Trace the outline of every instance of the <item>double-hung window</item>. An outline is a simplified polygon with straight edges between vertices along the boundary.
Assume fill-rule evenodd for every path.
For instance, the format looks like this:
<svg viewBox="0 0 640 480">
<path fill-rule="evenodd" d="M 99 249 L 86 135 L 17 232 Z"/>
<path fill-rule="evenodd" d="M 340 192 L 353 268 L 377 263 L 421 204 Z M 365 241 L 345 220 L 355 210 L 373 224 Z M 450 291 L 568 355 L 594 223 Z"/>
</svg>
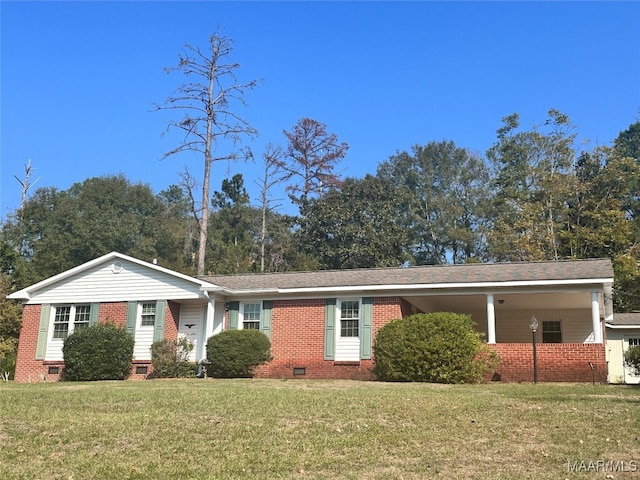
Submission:
<svg viewBox="0 0 640 480">
<path fill-rule="evenodd" d="M 90 321 L 91 309 L 91 305 L 68 305 L 66 306 L 56 306 L 55 309 L 53 324 L 53 339 L 59 339 L 64 340 L 68 335 L 81 328 L 89 326 Z"/>
<path fill-rule="evenodd" d="M 155 325 L 156 309 L 156 302 L 151 302 L 149 303 L 142 303 L 141 308 L 140 327 L 152 327 Z"/>
<path fill-rule="evenodd" d="M 360 302 L 357 300 L 340 301 L 340 336 L 344 338 L 347 337 L 359 337 Z"/>
<path fill-rule="evenodd" d="M 243 303 L 242 306 L 242 329 L 260 329 L 261 312 L 262 308 L 261 303 Z"/>
<path fill-rule="evenodd" d="M 542 337 L 543 343 L 562 343 L 561 321 L 542 321 Z"/>
</svg>

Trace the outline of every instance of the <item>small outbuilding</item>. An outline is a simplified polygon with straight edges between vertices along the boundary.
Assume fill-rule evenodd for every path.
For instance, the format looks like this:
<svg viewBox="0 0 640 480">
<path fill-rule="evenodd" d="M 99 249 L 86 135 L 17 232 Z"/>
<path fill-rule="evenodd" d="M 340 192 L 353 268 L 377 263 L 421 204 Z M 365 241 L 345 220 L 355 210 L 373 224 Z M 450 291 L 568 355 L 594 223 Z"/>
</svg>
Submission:
<svg viewBox="0 0 640 480">
<path fill-rule="evenodd" d="M 640 384 L 640 376 L 635 374 L 630 368 L 624 365 L 624 353 L 631 347 L 640 345 L 640 312 L 635 312 L 631 313 L 618 313 L 614 314 L 612 319 L 606 322 L 606 349 L 609 377 L 609 382 L 614 383 Z"/>
</svg>

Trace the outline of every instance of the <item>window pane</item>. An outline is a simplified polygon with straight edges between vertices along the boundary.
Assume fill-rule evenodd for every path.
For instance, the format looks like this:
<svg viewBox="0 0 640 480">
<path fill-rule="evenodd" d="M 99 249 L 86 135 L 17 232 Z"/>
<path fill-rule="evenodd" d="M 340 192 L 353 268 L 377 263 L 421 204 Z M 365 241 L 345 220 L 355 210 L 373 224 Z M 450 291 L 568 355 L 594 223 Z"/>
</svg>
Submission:
<svg viewBox="0 0 640 480">
<path fill-rule="evenodd" d="M 341 329 L 340 333 L 341 337 L 359 337 L 358 329 L 359 330 L 358 326 L 359 322 L 358 320 L 353 320 L 347 319 L 345 320 L 341 320 Z"/>
<path fill-rule="evenodd" d="M 257 329 L 259 330 L 260 326 L 261 308 L 261 303 L 252 303 L 250 304 L 243 304 L 242 310 L 243 320 L 243 329 Z"/>
<path fill-rule="evenodd" d="M 63 339 L 67 337 L 69 329 L 69 322 L 71 309 L 70 305 L 65 307 L 56 307 L 54 323 L 53 339 Z"/>
<path fill-rule="evenodd" d="M 359 319 L 359 301 L 342 301 L 341 304 L 341 319 Z"/>
<path fill-rule="evenodd" d="M 257 303 L 253 304 L 243 304 L 243 317 L 245 321 L 260 321 L 261 304 Z"/>
<path fill-rule="evenodd" d="M 155 323 L 156 305 L 155 303 L 143 303 L 142 305 L 141 322 L 141 326 L 154 326 Z"/>
<path fill-rule="evenodd" d="M 74 327 L 74 331 L 80 328 L 85 327 L 89 325 L 90 315 L 90 305 L 81 305 L 76 307 L 75 312 Z"/>
<path fill-rule="evenodd" d="M 543 343 L 562 343 L 561 325 L 561 321 L 542 321 L 542 333 Z"/>
</svg>

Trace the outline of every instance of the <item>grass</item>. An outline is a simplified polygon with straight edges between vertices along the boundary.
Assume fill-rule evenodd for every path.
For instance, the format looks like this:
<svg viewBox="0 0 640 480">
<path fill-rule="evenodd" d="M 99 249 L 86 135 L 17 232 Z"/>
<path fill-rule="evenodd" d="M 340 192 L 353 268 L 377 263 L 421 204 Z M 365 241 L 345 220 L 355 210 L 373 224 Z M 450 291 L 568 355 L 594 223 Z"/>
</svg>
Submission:
<svg viewBox="0 0 640 480">
<path fill-rule="evenodd" d="M 0 477 L 4 479 L 157 479 L 312 478 L 375 479 L 464 478 L 487 479 L 630 478 L 640 474 L 640 389 L 626 386 L 550 384 L 493 384 L 455 386 L 336 381 L 221 380 L 212 379 L 40 384 L 0 383 Z M 596 467 L 599 472 L 569 471 L 568 462 L 595 462 L 599 461 L 624 462 L 623 466 Z"/>
</svg>

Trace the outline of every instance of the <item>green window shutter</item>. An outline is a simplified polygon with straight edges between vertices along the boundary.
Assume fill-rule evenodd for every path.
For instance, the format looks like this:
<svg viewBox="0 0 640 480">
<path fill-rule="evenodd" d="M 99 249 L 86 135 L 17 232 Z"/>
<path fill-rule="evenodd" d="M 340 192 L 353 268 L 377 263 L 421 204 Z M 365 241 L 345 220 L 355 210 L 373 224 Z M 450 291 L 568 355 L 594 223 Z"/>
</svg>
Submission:
<svg viewBox="0 0 640 480">
<path fill-rule="evenodd" d="M 335 340 L 336 330 L 335 332 L 336 324 L 336 299 L 327 299 L 325 306 L 325 316 L 324 359 L 327 360 L 333 360 L 335 356 Z"/>
<path fill-rule="evenodd" d="M 51 306 L 47 304 L 43 304 L 41 307 L 41 312 L 39 326 L 36 349 L 35 360 L 43 360 L 45 357 L 47 343 L 48 337 L 48 333 L 51 309 Z"/>
<path fill-rule="evenodd" d="M 239 301 L 233 301 L 229 303 L 229 329 L 238 329 Z"/>
<path fill-rule="evenodd" d="M 260 328 L 263 333 L 270 337 L 271 329 L 271 320 L 272 316 L 271 313 L 273 301 L 263 301 L 262 306 L 262 312 Z"/>
<path fill-rule="evenodd" d="M 138 306 L 137 302 L 128 302 L 127 312 L 126 325 L 126 331 L 133 336 L 135 332 L 136 323 L 137 315 L 137 306 Z"/>
<path fill-rule="evenodd" d="M 90 307 L 90 314 L 89 325 L 95 325 L 98 321 L 100 307 L 100 303 L 92 303 Z"/>
<path fill-rule="evenodd" d="M 153 341 L 155 342 L 163 339 L 164 337 L 165 316 L 166 306 L 166 301 L 161 300 L 156 302 L 156 314 L 154 324 L 154 334 Z"/>
<path fill-rule="evenodd" d="M 371 359 L 372 355 L 372 340 L 373 298 L 371 297 L 364 297 L 362 300 L 362 308 L 360 326 L 360 359 Z"/>
</svg>

